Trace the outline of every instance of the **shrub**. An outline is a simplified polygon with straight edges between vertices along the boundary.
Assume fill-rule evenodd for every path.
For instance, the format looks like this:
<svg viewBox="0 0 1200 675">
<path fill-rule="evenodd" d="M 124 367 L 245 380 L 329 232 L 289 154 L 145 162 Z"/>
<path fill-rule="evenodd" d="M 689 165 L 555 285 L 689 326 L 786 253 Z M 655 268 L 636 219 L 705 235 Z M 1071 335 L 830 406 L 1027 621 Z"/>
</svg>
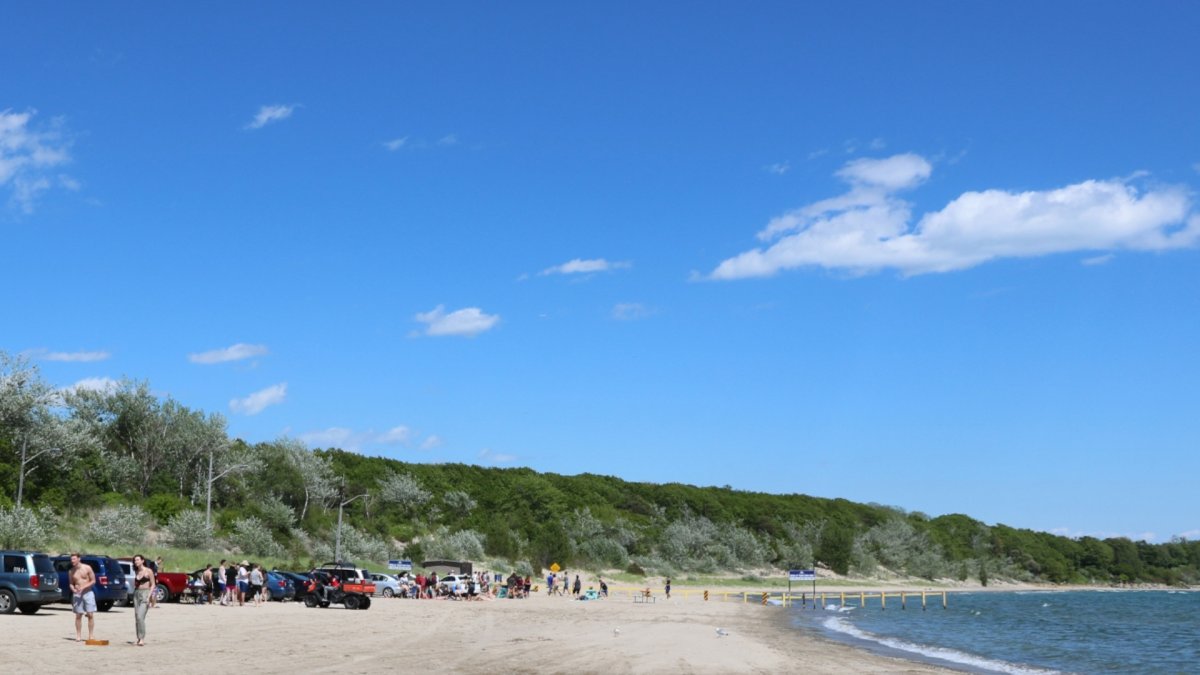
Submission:
<svg viewBox="0 0 1200 675">
<path fill-rule="evenodd" d="M 165 528 L 168 541 L 173 546 L 179 548 L 202 549 L 210 548 L 213 542 L 212 531 L 207 525 L 205 515 L 197 510 L 184 510 L 171 517 Z"/>
<path fill-rule="evenodd" d="M 12 549 L 18 548 L 41 549 L 46 545 L 52 532 L 56 517 L 50 509 L 43 507 L 37 511 L 23 507 L 0 508 L 0 547 Z"/>
<path fill-rule="evenodd" d="M 141 507 L 134 505 L 120 505 L 106 507 L 100 510 L 86 528 L 85 535 L 90 541 L 104 545 L 136 546 L 145 543 L 146 527 L 149 517 Z"/>
<path fill-rule="evenodd" d="M 274 539 L 270 528 L 259 518 L 252 516 L 236 520 L 233 525 L 234 532 L 229 537 L 231 542 L 244 553 L 248 555 L 268 557 L 278 557 L 282 555 L 283 549 Z"/>
<path fill-rule="evenodd" d="M 343 524 L 341 538 L 341 560 L 358 561 L 384 561 L 390 558 L 391 548 L 382 538 L 375 536 L 349 525 Z M 336 528 L 332 534 L 335 539 L 317 542 L 312 545 L 313 554 L 324 560 L 335 560 Z"/>
<path fill-rule="evenodd" d="M 159 524 L 166 524 L 176 515 L 189 507 L 187 501 L 177 495 L 168 493 L 161 493 L 151 496 L 145 503 L 145 509 Z"/>
<path fill-rule="evenodd" d="M 277 531 L 285 532 L 296 523 L 296 515 L 295 510 L 276 495 L 270 494 L 263 501 L 257 504 L 257 510 L 267 525 Z"/>
<path fill-rule="evenodd" d="M 433 559 L 458 560 L 481 560 L 485 554 L 485 536 L 473 530 L 462 530 L 452 533 L 444 526 L 436 531 L 428 540 L 424 541 L 423 549 L 426 557 Z"/>
</svg>

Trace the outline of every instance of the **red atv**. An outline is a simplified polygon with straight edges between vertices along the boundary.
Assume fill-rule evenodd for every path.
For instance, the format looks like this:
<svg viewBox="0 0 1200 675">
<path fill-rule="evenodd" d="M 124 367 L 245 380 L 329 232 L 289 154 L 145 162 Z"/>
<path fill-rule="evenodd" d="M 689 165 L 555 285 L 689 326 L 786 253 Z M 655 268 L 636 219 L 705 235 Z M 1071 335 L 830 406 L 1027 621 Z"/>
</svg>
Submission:
<svg viewBox="0 0 1200 675">
<path fill-rule="evenodd" d="M 326 608 L 333 604 L 343 604 L 346 609 L 369 609 L 371 602 L 371 596 L 375 591 L 374 583 L 357 581 L 342 581 L 338 576 L 316 571 L 310 573 L 304 603 L 309 608 L 319 607 Z"/>
</svg>

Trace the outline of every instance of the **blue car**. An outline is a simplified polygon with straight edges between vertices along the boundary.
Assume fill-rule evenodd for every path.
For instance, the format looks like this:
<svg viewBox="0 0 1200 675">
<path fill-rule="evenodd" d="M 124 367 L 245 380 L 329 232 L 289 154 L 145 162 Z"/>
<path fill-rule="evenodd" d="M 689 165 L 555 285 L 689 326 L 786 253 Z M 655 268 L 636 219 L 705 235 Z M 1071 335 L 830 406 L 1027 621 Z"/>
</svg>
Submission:
<svg viewBox="0 0 1200 675">
<path fill-rule="evenodd" d="M 296 590 L 293 580 L 282 574 L 273 572 L 266 572 L 267 579 L 265 585 L 265 589 L 269 594 L 268 599 L 278 601 L 293 600 L 296 594 Z"/>
<path fill-rule="evenodd" d="M 127 599 L 127 591 L 125 575 L 120 564 L 116 559 L 102 555 L 84 554 L 80 556 L 81 564 L 89 565 L 93 570 L 96 580 L 93 590 L 98 611 L 107 612 L 117 603 L 124 603 Z M 62 591 L 62 601 L 69 603 L 71 599 L 69 576 L 71 565 L 71 558 L 68 554 L 52 557 L 53 567 L 58 573 L 60 587 Z"/>
</svg>

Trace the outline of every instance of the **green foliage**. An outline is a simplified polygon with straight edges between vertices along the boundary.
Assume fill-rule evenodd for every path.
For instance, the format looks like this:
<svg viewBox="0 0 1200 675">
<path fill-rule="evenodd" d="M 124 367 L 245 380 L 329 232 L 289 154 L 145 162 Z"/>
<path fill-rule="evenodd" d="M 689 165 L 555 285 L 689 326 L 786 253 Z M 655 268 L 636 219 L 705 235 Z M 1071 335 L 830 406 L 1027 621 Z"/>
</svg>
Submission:
<svg viewBox="0 0 1200 675">
<path fill-rule="evenodd" d="M 447 527 L 442 526 L 427 539 L 423 541 L 423 551 L 426 558 L 440 560 L 480 560 L 485 556 L 484 536 L 472 530 L 462 530 L 451 533 Z"/>
<path fill-rule="evenodd" d="M 189 507 L 188 502 L 177 495 L 166 493 L 157 493 L 147 499 L 145 503 L 145 510 L 160 524 L 166 524 L 173 517 Z"/>
</svg>

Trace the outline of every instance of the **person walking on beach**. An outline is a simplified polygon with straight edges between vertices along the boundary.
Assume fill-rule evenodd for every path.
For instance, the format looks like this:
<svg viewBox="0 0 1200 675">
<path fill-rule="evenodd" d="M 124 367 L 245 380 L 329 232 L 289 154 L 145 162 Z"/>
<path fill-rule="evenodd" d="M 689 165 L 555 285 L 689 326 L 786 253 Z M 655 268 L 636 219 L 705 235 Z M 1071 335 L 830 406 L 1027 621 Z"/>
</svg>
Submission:
<svg viewBox="0 0 1200 675">
<path fill-rule="evenodd" d="M 88 622 L 88 640 L 94 639 L 94 614 L 97 608 L 93 589 L 96 582 L 95 574 L 89 565 L 81 564 L 79 553 L 73 553 L 70 558 L 71 566 L 69 573 L 69 587 L 71 592 L 72 608 L 74 615 L 77 642 L 82 641 L 82 618 L 86 614 Z"/>
<path fill-rule="evenodd" d="M 671 581 L 668 577 L 665 582 L 665 593 L 666 599 L 670 600 L 671 588 Z"/>
<path fill-rule="evenodd" d="M 250 585 L 250 597 L 253 601 L 254 606 L 260 606 L 262 603 L 262 593 L 264 585 L 264 576 L 261 565 L 257 564 L 253 568 L 249 575 Z"/>
<path fill-rule="evenodd" d="M 582 587 L 581 581 L 579 576 L 580 575 L 576 574 L 573 584 L 573 590 L 572 595 L 577 596 L 581 593 Z"/>
<path fill-rule="evenodd" d="M 133 563 L 135 572 L 134 591 L 136 646 L 144 646 L 146 627 L 145 619 L 156 583 L 154 571 L 147 565 L 145 557 L 139 554 L 133 557 Z"/>
</svg>

